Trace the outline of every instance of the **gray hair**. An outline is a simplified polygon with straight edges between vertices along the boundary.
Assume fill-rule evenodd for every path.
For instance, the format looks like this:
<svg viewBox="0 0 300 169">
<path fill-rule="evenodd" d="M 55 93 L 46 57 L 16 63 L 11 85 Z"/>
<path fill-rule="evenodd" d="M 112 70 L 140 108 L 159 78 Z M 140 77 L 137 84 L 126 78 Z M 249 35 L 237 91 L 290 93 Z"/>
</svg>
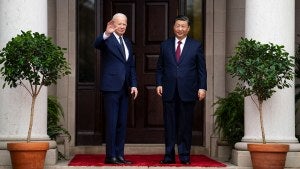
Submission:
<svg viewBox="0 0 300 169">
<path fill-rule="evenodd" d="M 113 20 L 117 18 L 117 17 L 121 17 L 126 18 L 127 21 L 127 16 L 125 14 L 121 13 L 117 13 L 115 14 L 114 14 L 112 18 Z"/>
</svg>

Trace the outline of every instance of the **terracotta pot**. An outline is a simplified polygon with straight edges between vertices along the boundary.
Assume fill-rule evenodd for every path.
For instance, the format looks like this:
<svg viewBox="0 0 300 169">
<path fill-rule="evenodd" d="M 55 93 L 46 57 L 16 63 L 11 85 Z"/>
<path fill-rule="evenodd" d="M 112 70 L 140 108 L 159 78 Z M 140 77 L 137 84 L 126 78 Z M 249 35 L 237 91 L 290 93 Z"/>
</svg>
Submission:
<svg viewBox="0 0 300 169">
<path fill-rule="evenodd" d="M 7 144 L 7 148 L 10 152 L 11 160 L 13 169 L 43 169 L 45 161 L 46 153 L 49 148 L 49 143 L 47 142 L 28 142 L 30 143 L 25 142 L 22 142 L 18 143 L 9 143 Z"/>
<path fill-rule="evenodd" d="M 284 169 L 285 165 L 286 157 L 287 153 L 289 150 L 289 145 L 279 144 L 248 144 L 248 150 L 250 151 L 253 169 Z"/>
</svg>

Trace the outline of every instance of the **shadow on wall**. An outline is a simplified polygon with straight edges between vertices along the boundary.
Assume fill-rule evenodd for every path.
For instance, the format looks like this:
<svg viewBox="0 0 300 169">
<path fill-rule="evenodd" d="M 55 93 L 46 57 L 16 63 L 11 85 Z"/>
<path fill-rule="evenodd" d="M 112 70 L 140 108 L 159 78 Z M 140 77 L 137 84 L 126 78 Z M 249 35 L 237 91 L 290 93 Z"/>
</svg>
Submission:
<svg viewBox="0 0 300 169">
<path fill-rule="evenodd" d="M 295 117 L 296 122 L 295 124 L 296 132 L 296 136 L 299 142 L 300 142 L 300 42 L 297 46 L 295 53 L 295 94 L 295 114 L 296 112 Z M 298 35 L 296 36 L 300 37 L 300 35 Z"/>
</svg>

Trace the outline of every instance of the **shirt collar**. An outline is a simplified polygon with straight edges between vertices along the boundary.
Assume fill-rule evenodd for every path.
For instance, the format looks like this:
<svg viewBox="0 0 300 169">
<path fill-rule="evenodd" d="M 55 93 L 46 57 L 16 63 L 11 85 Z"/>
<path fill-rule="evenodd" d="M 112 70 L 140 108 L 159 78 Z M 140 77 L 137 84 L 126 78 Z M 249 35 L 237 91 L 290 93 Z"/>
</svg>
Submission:
<svg viewBox="0 0 300 169">
<path fill-rule="evenodd" d="M 118 39 L 119 42 L 120 38 L 119 40 L 120 36 L 118 35 L 114 32 L 113 31 L 114 36 Z M 122 35 L 121 37 L 123 38 Z"/>
<path fill-rule="evenodd" d="M 187 37 L 186 37 L 180 41 L 183 42 L 180 44 L 184 45 Z M 179 41 L 175 36 L 175 44 L 177 45 L 178 40 Z"/>
</svg>

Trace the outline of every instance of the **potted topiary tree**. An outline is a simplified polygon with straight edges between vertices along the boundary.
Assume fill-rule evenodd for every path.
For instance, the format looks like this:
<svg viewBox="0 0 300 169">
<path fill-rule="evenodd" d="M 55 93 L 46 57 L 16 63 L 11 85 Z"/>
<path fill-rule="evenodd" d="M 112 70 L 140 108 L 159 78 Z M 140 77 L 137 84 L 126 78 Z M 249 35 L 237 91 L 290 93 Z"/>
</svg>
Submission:
<svg viewBox="0 0 300 169">
<path fill-rule="evenodd" d="M 37 32 L 33 33 L 31 31 L 23 32 L 10 40 L 0 52 L 0 73 L 3 76 L 4 80 L 3 88 L 7 86 L 14 88 L 18 86 L 23 86 L 31 96 L 32 99 L 29 125 L 27 138 L 27 142 L 15 143 L 8 143 L 7 147 L 11 154 L 12 165 L 14 169 L 19 168 L 17 169 L 24 168 L 29 169 L 33 168 L 36 169 L 44 167 L 45 155 L 46 152 L 49 147 L 48 142 L 45 143 L 41 142 L 31 142 L 31 132 L 32 130 L 35 105 L 36 100 L 43 86 L 48 86 L 56 83 L 58 79 L 71 73 L 69 65 L 64 57 L 64 51 L 65 49 L 58 46 L 51 41 L 51 38 Z M 25 155 L 24 152 L 27 147 L 31 153 L 37 153 L 32 157 L 35 159 L 26 159 L 31 155 Z M 41 147 L 42 152 L 36 151 Z M 19 155 L 22 159 L 17 159 Z M 41 157 L 36 156 L 41 154 Z M 40 165 L 36 163 L 41 162 Z"/>
<path fill-rule="evenodd" d="M 228 72 L 234 77 L 236 77 L 241 81 L 238 83 L 244 96 L 250 96 L 257 106 L 259 112 L 262 141 L 263 144 L 248 144 L 248 149 L 251 154 L 253 168 L 260 167 L 254 163 L 258 161 L 258 157 L 254 156 L 259 154 L 259 152 L 263 151 L 262 148 L 267 146 L 267 149 L 274 149 L 270 146 L 276 146 L 275 151 L 277 152 L 283 150 L 283 153 L 278 153 L 285 159 L 280 161 L 279 164 L 274 164 L 276 160 L 265 160 L 266 154 L 260 155 L 259 156 L 264 158 L 262 164 L 270 168 L 275 165 L 277 166 L 281 164 L 283 168 L 285 164 L 286 153 L 289 149 L 289 145 L 275 144 L 266 144 L 263 115 L 263 102 L 270 98 L 276 91 L 276 88 L 281 89 L 291 87 L 289 81 L 293 80 L 294 76 L 294 72 L 293 70 L 294 64 L 293 57 L 288 55 L 290 54 L 284 50 L 284 46 L 280 45 L 276 45 L 272 43 L 264 44 L 252 39 L 242 38 L 235 50 L 235 54 L 230 58 L 226 67 Z M 258 150 L 254 150 L 255 148 L 259 148 Z M 269 164 L 266 162 L 272 162 Z"/>
</svg>

